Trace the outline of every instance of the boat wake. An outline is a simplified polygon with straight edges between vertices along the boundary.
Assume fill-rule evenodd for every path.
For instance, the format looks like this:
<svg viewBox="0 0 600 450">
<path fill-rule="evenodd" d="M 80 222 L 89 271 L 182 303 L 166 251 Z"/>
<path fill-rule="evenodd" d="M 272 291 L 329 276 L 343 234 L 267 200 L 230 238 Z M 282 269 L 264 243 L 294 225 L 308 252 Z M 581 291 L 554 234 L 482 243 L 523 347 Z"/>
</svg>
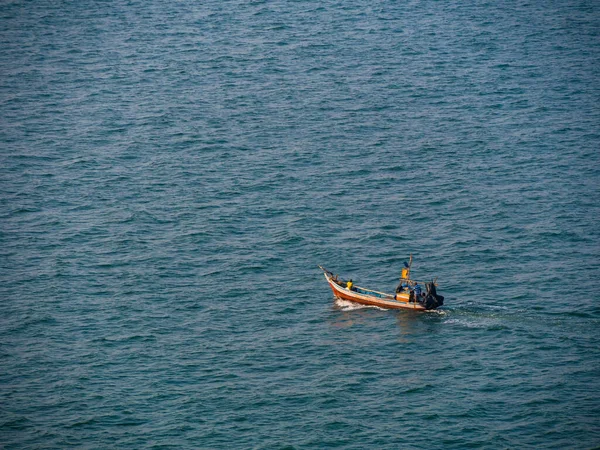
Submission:
<svg viewBox="0 0 600 450">
<path fill-rule="evenodd" d="M 437 315 L 441 316 L 445 316 L 446 315 L 446 311 L 437 309 L 435 310 L 429 310 L 423 311 L 424 313 Z"/>
<path fill-rule="evenodd" d="M 383 311 L 387 311 L 388 309 L 373 305 L 365 305 L 356 303 L 341 299 L 336 297 L 334 303 L 337 309 L 344 311 L 350 311 L 364 309 L 375 309 Z"/>
</svg>

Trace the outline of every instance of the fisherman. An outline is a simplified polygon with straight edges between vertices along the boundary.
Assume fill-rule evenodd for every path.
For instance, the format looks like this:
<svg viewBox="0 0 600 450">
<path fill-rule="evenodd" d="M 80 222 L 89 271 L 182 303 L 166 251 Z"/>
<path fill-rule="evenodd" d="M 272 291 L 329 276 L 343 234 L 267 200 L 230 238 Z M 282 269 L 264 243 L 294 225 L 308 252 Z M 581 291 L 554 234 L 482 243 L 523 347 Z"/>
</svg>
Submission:
<svg viewBox="0 0 600 450">
<path fill-rule="evenodd" d="M 353 282 L 351 278 L 347 283 L 346 288 L 352 291 L 354 290 L 353 287 Z"/>
<path fill-rule="evenodd" d="M 413 302 L 420 301 L 421 289 L 421 288 L 419 284 L 415 282 L 414 287 L 411 287 L 410 289 L 409 302 Z"/>
<path fill-rule="evenodd" d="M 414 288 L 415 294 L 417 298 L 421 295 L 421 286 L 417 283 Z"/>
<path fill-rule="evenodd" d="M 404 262 L 404 266 L 402 269 L 401 274 L 401 278 L 403 279 L 407 279 L 409 275 L 410 271 L 410 268 L 408 263 L 406 262 Z"/>
<path fill-rule="evenodd" d="M 403 280 L 402 279 L 396 288 L 396 293 L 400 293 L 405 291 L 409 288 L 409 284 L 405 281 Z"/>
</svg>

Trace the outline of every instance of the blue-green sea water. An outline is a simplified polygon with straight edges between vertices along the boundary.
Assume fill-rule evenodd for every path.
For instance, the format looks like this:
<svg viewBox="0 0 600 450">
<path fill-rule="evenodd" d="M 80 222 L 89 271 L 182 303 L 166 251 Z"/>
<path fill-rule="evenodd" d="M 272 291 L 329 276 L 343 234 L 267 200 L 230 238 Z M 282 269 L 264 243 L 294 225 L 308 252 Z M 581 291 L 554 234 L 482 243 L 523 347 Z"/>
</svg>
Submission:
<svg viewBox="0 0 600 450">
<path fill-rule="evenodd" d="M 179 449 L 593 448 L 600 445 L 600 226 L 600 3 L 592 1 L 286 1 L 49 1 L 4 0 L 0 10 L 0 449 Z M 336 302 L 317 264 L 375 290 L 392 291 L 408 254 L 414 254 L 413 277 L 436 278 L 447 303 L 433 314 L 391 311 Z"/>
</svg>

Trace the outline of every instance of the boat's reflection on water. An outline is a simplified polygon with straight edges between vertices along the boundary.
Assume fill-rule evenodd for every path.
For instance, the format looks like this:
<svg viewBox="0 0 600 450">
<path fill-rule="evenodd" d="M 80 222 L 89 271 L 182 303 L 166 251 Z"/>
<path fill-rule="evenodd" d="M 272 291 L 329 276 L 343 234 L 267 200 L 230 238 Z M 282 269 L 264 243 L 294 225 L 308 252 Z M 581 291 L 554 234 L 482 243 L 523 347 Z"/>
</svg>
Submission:
<svg viewBox="0 0 600 450">
<path fill-rule="evenodd" d="M 446 313 L 440 310 L 432 311 L 391 310 L 373 306 L 366 306 L 335 298 L 332 309 L 337 313 L 332 316 L 331 325 L 335 328 L 344 329 L 356 326 L 367 326 L 374 325 L 376 329 L 374 322 L 382 317 L 395 318 L 399 333 L 398 338 L 398 343 L 413 343 L 417 339 L 421 338 L 425 333 L 431 333 L 433 324 L 439 322 Z"/>
<path fill-rule="evenodd" d="M 422 313 L 411 311 L 398 311 L 396 314 L 396 320 L 400 333 L 397 340 L 401 343 L 412 343 L 416 337 L 420 334 L 419 329 L 421 325 Z"/>
</svg>

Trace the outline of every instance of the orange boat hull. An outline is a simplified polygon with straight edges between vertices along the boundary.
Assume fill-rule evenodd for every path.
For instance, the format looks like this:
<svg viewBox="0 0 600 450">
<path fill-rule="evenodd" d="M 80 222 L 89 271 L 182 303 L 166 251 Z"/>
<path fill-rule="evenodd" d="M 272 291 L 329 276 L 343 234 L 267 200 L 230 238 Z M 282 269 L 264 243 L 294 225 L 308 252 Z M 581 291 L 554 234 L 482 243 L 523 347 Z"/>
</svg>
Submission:
<svg viewBox="0 0 600 450">
<path fill-rule="evenodd" d="M 326 279 L 330 286 L 335 296 L 338 298 L 365 305 L 370 305 L 388 309 L 400 309 L 423 310 L 427 310 L 424 306 L 418 303 L 413 302 L 409 302 L 409 298 L 408 294 L 397 294 L 395 299 L 393 294 L 386 294 L 380 293 L 381 297 L 379 296 L 371 295 L 350 290 L 339 285 L 326 274 L 324 274 Z"/>
</svg>

